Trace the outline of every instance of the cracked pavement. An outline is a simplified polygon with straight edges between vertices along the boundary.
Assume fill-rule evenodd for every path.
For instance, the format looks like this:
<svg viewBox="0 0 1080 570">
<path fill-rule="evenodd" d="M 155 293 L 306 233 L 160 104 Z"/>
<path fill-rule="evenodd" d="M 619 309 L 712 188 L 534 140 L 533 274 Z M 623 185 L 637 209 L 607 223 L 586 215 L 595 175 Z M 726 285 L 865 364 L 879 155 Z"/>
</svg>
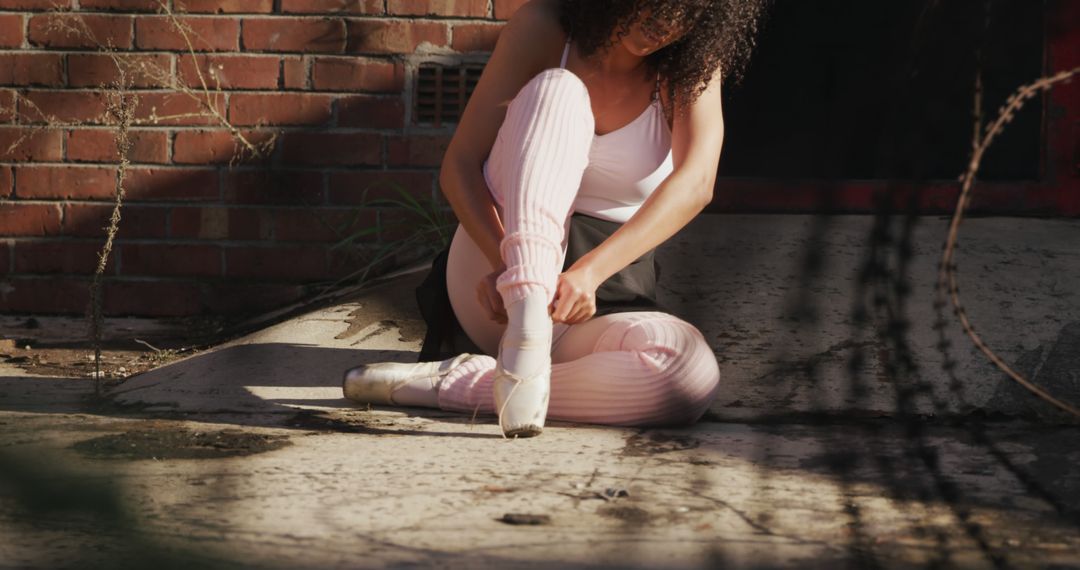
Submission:
<svg viewBox="0 0 1080 570">
<path fill-rule="evenodd" d="M 414 361 L 423 330 L 411 294 L 424 271 L 405 272 L 345 299 L 129 378 L 96 402 L 90 380 L 30 374 L 7 363 L 0 368 L 0 568 L 199 566 L 239 568 L 413 567 L 766 568 L 1080 568 L 1080 428 L 1066 416 L 1025 393 L 973 349 L 946 307 L 946 326 L 938 326 L 932 290 L 946 219 L 846 216 L 701 216 L 660 250 L 662 302 L 701 328 L 716 350 L 726 388 L 702 423 L 681 429 L 643 429 L 551 422 L 539 438 L 505 440 L 492 416 L 468 416 L 424 408 L 360 407 L 341 398 L 340 375 L 348 366 L 383 360 Z M 999 218 L 966 219 L 958 255 L 962 300 L 981 335 L 1002 357 L 1063 400 L 1080 402 L 1080 251 L 1075 249 L 1078 221 Z"/>
</svg>

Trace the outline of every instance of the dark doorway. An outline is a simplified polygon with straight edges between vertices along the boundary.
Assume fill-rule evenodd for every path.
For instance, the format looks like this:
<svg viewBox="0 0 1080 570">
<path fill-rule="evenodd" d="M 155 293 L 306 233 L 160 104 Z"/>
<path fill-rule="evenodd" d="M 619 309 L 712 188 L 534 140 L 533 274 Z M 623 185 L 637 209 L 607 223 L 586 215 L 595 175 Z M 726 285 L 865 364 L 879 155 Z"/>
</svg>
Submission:
<svg viewBox="0 0 1080 570">
<path fill-rule="evenodd" d="M 775 0 L 759 37 L 758 48 L 741 85 L 728 87 L 725 100 L 726 139 L 719 174 L 730 177 L 809 179 L 874 179 L 907 180 L 954 179 L 963 171 L 969 156 L 973 129 L 974 88 L 978 69 L 982 71 L 984 123 L 992 120 L 1010 93 L 1043 74 L 1043 2 L 1039 0 Z M 1042 105 L 1038 99 L 1029 102 L 987 154 L 979 177 L 984 180 L 1034 180 L 1040 177 Z"/>
</svg>

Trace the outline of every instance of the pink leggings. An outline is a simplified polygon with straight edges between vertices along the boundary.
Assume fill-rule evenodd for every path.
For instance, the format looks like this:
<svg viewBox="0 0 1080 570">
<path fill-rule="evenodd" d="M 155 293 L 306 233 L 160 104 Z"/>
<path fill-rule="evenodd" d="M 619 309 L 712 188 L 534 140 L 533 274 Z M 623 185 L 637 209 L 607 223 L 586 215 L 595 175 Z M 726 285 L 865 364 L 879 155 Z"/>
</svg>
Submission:
<svg viewBox="0 0 1080 570">
<path fill-rule="evenodd" d="M 563 68 L 550 68 L 538 74 L 523 87 L 510 104 L 485 166 L 485 177 L 507 233 L 500 250 L 507 268 L 496 284 L 507 306 L 527 295 L 542 291 L 550 304 L 565 257 L 567 230 L 572 207 L 588 158 L 594 126 L 587 88 L 575 74 Z M 629 426 L 687 425 L 696 422 L 707 410 L 719 390 L 719 369 L 714 353 L 698 329 L 682 319 L 663 312 L 625 312 L 600 316 L 575 325 L 554 323 L 549 419 L 588 423 Z M 486 317 L 475 294 L 479 279 L 492 271 L 490 263 L 460 224 L 452 240 L 448 261 L 447 285 L 452 308 L 468 336 L 487 356 L 466 362 L 448 373 L 438 393 L 440 409 L 483 414 L 495 414 L 492 385 L 499 342 L 506 327 Z"/>
</svg>

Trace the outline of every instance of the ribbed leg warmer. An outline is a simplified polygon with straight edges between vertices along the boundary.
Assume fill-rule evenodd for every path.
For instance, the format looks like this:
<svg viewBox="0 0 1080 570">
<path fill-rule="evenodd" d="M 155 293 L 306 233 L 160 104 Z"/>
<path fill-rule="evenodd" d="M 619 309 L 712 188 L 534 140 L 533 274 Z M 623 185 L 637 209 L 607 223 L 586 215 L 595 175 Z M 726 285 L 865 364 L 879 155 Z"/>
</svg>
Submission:
<svg viewBox="0 0 1080 570">
<path fill-rule="evenodd" d="M 503 369 L 521 377 L 529 377 L 549 366 L 552 324 L 547 308 L 552 301 L 564 259 L 562 245 L 566 221 L 571 212 L 588 159 L 593 136 L 594 122 L 587 88 L 577 76 L 565 69 L 553 68 L 539 73 L 522 88 L 511 102 L 488 159 L 488 178 L 496 199 L 502 206 L 506 234 L 499 247 L 507 270 L 497 278 L 496 287 L 502 296 L 508 315 L 507 327 L 500 344 Z"/>
<path fill-rule="evenodd" d="M 575 74 L 562 68 L 552 68 L 539 73 L 524 86 L 511 102 L 489 158 L 488 173 L 493 192 L 503 208 L 503 219 L 506 235 L 499 248 L 507 269 L 498 279 L 496 285 L 507 306 L 534 292 L 542 292 L 550 304 L 564 257 L 561 244 L 566 220 L 569 215 L 586 166 L 594 132 L 594 123 L 587 88 Z"/>
</svg>

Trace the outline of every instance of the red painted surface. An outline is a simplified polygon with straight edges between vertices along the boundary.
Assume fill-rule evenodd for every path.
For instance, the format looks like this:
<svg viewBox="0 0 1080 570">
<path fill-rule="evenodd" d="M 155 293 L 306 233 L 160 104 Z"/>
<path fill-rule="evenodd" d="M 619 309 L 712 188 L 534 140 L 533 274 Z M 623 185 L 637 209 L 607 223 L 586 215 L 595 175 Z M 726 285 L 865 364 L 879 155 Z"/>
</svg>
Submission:
<svg viewBox="0 0 1080 570">
<path fill-rule="evenodd" d="M 1044 151 L 1043 178 L 1046 198 L 1055 200 L 1058 214 L 1069 216 L 1080 216 L 1080 128 L 1080 78 L 1074 77 L 1071 82 L 1055 86 L 1047 95 L 1046 115 L 1044 121 L 1046 146 Z M 1046 72 L 1051 73 L 1080 67 L 1080 2 L 1073 0 L 1052 0 L 1047 3 L 1046 36 Z"/>
</svg>

